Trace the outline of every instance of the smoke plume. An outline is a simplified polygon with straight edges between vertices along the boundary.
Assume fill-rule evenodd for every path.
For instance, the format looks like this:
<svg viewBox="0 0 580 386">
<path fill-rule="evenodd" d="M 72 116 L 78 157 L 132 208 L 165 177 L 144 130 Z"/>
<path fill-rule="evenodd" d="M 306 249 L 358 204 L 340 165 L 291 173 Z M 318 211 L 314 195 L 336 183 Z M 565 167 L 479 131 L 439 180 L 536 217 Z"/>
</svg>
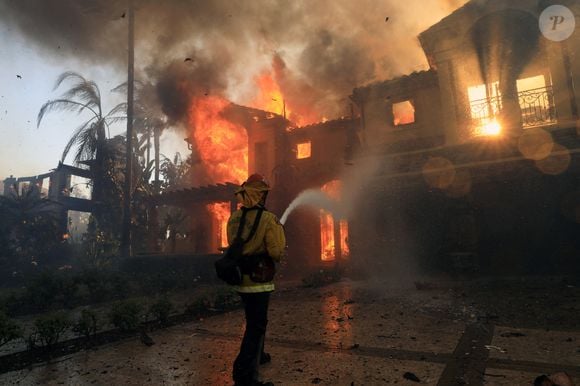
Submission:
<svg viewBox="0 0 580 386">
<path fill-rule="evenodd" d="M 135 0 L 135 22 L 137 78 L 144 82 L 153 84 L 162 110 L 173 121 L 184 120 L 189 98 L 195 95 L 218 94 L 242 105 L 253 101 L 257 91 L 254 81 L 257 74 L 268 70 L 275 77 L 287 102 L 297 114 L 313 106 L 321 116 L 332 118 L 341 114 L 341 105 L 354 87 L 426 67 L 426 61 L 416 38 L 419 33 L 462 4 L 466 0 L 419 0 L 378 2 L 371 0 L 306 1 L 262 0 L 239 2 L 224 0 L 169 0 L 165 1 Z M 44 53 L 55 58 L 73 56 L 90 64 L 112 64 L 125 72 L 127 39 L 126 0 L 1 0 L 0 5 L 0 21 L 18 30 Z"/>
</svg>

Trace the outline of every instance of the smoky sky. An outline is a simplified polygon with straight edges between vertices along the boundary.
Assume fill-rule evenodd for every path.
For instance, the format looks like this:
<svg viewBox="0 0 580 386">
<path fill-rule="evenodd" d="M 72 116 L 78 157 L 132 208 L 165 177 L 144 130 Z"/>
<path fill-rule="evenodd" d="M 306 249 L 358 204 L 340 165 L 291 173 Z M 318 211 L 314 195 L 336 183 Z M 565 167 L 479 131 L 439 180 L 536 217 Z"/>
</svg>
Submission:
<svg viewBox="0 0 580 386">
<path fill-rule="evenodd" d="M 379 1 L 323 0 L 316 1 L 260 0 L 234 2 L 227 0 L 135 0 L 136 76 L 143 82 L 153 85 L 162 111 L 173 121 L 181 121 L 187 111 L 187 99 L 196 95 L 219 94 L 241 104 L 250 104 L 257 91 L 254 80 L 260 73 L 269 72 L 275 77 L 288 101 L 296 109 L 315 107 L 325 117 L 339 116 L 342 101 L 355 87 L 427 67 L 426 62 L 416 38 L 418 34 L 463 4 L 466 0 L 411 0 L 404 2 L 392 0 Z M 126 70 L 127 25 L 126 0 L 0 0 L 0 21 L 17 30 L 44 54 L 59 57 L 73 56 L 91 65 L 114 64 L 121 72 Z M 82 73 L 82 69 L 66 69 L 76 71 Z"/>
</svg>

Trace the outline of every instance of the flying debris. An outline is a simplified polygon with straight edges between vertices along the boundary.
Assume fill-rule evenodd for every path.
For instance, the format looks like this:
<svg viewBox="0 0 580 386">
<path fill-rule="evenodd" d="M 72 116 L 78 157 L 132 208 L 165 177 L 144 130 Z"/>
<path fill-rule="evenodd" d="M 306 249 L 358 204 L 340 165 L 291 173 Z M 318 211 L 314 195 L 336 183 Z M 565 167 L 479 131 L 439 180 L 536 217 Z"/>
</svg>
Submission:
<svg viewBox="0 0 580 386">
<path fill-rule="evenodd" d="M 193 59 L 189 57 L 185 59 L 184 62 L 188 62 L 189 60 L 189 62 L 193 62 Z"/>
<path fill-rule="evenodd" d="M 125 18 L 126 14 L 125 11 L 121 16 L 121 18 Z"/>
<path fill-rule="evenodd" d="M 390 17 L 386 17 L 385 20 L 385 22 L 388 22 L 389 18 Z"/>
<path fill-rule="evenodd" d="M 22 79 L 22 76 L 17 74 L 16 76 L 18 79 Z"/>
</svg>

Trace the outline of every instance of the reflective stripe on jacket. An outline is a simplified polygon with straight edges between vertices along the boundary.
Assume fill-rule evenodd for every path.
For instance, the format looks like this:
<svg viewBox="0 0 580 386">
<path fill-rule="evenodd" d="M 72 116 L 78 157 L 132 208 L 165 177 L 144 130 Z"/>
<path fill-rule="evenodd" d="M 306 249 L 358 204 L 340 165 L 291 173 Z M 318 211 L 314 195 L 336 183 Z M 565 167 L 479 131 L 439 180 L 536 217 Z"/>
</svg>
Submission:
<svg viewBox="0 0 580 386">
<path fill-rule="evenodd" d="M 268 253 L 275 262 L 280 262 L 285 250 L 286 242 L 283 227 L 275 215 L 267 210 L 263 210 L 259 225 L 254 236 L 243 246 L 243 255 L 251 255 Z M 242 285 L 233 287 L 238 291 L 250 293 L 261 292 L 268 292 L 274 290 L 274 282 L 262 283 L 256 283 L 252 281 L 248 275 L 243 275 Z M 228 242 L 231 244 L 237 233 L 242 215 L 242 210 L 238 210 L 231 215 L 227 227 Z M 245 240 L 248 236 L 255 221 L 258 210 L 253 208 L 247 212 L 243 231 L 241 237 Z"/>
</svg>

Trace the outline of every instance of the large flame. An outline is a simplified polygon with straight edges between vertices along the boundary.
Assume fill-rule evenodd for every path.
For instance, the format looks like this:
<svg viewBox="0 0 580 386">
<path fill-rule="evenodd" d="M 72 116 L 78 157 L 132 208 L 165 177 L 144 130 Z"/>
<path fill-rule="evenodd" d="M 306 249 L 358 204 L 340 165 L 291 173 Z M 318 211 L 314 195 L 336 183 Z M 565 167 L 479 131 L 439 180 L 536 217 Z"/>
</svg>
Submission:
<svg viewBox="0 0 580 386">
<path fill-rule="evenodd" d="M 255 78 L 256 85 L 259 92 L 256 98 L 249 104 L 253 107 L 283 116 L 293 123 L 296 127 L 300 127 L 322 121 L 327 119 L 322 117 L 311 104 L 305 103 L 300 104 L 296 103 L 296 98 L 292 98 L 285 94 L 283 89 L 277 81 L 275 76 L 268 72 L 265 72 Z M 291 130 L 292 126 L 287 129 Z"/>
<path fill-rule="evenodd" d="M 210 96 L 203 98 L 195 99 L 191 102 L 189 119 L 190 129 L 190 138 L 193 142 L 202 165 L 203 175 L 200 171 L 194 176 L 196 185 L 211 184 L 227 182 L 240 183 L 247 178 L 248 162 L 248 140 L 246 131 L 243 127 L 229 121 L 222 116 L 222 112 L 229 104 L 227 100 L 214 96 Z M 213 240 L 212 245 L 219 247 L 227 247 L 227 222 L 230 215 L 230 204 L 222 202 L 207 204 L 208 210 L 212 217 Z"/>
<path fill-rule="evenodd" d="M 286 116 L 290 116 L 290 111 L 286 105 L 286 102 L 278 84 L 274 79 L 273 76 L 267 73 L 264 73 L 256 78 L 256 84 L 259 90 L 258 95 L 252 104 L 263 110 L 275 113 L 279 115 Z"/>
<path fill-rule="evenodd" d="M 336 259 L 335 238 L 335 220 L 333 216 L 330 212 L 321 209 L 320 214 L 321 238 L 321 261 L 331 261 Z M 341 256 L 344 257 L 349 254 L 348 239 L 348 222 L 344 219 L 338 220 L 338 229 L 337 231 L 340 242 L 340 248 Z M 330 197 L 336 201 L 340 200 L 340 196 L 341 182 L 338 180 L 333 180 L 324 185 L 321 189 L 324 192 Z"/>
<path fill-rule="evenodd" d="M 247 177 L 248 169 L 248 140 L 246 131 L 243 127 L 227 120 L 220 114 L 230 103 L 224 99 L 216 96 L 209 96 L 202 98 L 197 98 L 192 101 L 189 114 L 190 132 L 203 167 L 209 181 L 195 181 L 196 186 L 205 183 L 220 183 L 227 182 L 240 183 Z"/>
</svg>

